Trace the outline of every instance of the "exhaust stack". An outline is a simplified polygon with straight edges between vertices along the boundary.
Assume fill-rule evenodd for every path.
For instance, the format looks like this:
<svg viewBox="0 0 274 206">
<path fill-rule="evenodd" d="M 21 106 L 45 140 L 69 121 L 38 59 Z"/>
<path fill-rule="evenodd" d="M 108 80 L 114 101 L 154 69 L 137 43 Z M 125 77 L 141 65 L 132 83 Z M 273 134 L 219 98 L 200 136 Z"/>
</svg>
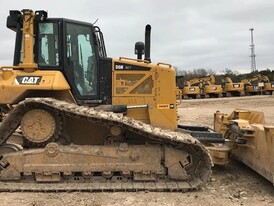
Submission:
<svg viewBox="0 0 274 206">
<path fill-rule="evenodd" d="M 147 24 L 145 28 L 145 57 L 144 59 L 150 62 L 151 62 L 150 54 L 151 38 L 151 25 Z"/>
</svg>

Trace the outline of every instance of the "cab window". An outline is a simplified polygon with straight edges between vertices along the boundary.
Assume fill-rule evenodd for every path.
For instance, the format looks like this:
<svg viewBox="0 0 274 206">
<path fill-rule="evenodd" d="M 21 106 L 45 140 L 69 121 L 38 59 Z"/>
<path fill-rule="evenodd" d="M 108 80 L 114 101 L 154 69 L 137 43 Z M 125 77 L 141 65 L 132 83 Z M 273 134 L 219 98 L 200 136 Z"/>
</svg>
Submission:
<svg viewBox="0 0 274 206">
<path fill-rule="evenodd" d="M 38 52 L 38 64 L 41 66 L 59 66 L 59 51 L 58 44 L 59 46 L 58 39 L 58 24 L 56 23 L 39 23 L 39 36 L 38 45 L 39 43 Z"/>
<path fill-rule="evenodd" d="M 69 72 L 72 76 L 71 80 L 71 84 L 74 84 L 74 88 L 76 88 L 78 93 L 82 96 L 93 95 L 97 95 L 97 65 L 93 47 L 93 37 L 91 28 L 89 26 L 79 25 L 71 23 L 66 23 L 66 57 L 68 66 L 67 70 L 71 70 Z"/>
</svg>

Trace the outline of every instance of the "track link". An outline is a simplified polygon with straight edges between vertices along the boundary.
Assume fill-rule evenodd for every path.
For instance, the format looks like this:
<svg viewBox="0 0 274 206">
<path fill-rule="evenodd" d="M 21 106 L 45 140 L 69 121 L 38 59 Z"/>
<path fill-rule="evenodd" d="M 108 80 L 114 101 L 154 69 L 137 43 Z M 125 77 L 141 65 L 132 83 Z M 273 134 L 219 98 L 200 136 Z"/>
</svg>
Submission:
<svg viewBox="0 0 274 206">
<path fill-rule="evenodd" d="M 118 182 L 105 181 L 107 182 L 93 183 L 54 183 L 50 184 L 42 183 L 0 183 L 0 191 L 3 192 L 134 192 L 141 191 L 162 192 L 186 192 L 192 189 L 196 188 L 187 183 L 183 183 L 178 181 L 158 182 L 124 182 L 116 183 Z"/>
</svg>

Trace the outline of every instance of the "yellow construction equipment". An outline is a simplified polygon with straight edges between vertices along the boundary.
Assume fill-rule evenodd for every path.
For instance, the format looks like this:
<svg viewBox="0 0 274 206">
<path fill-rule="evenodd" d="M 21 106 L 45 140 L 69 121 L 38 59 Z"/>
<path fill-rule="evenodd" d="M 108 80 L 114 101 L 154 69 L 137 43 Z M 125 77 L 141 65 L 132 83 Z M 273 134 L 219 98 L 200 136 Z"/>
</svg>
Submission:
<svg viewBox="0 0 274 206">
<path fill-rule="evenodd" d="M 200 86 L 197 86 L 191 85 L 190 81 L 185 81 L 183 86 L 182 93 L 183 99 L 200 99 L 201 97 L 201 93 Z"/>
<path fill-rule="evenodd" d="M 222 79 L 222 83 L 223 91 L 224 96 L 228 97 L 235 96 L 243 96 L 245 95 L 244 88 L 244 84 L 240 82 L 236 83 L 233 82 L 230 77 L 224 77 L 226 78 Z"/>
<path fill-rule="evenodd" d="M 0 85 L 1 90 L 0 105 L 3 120 L 0 126 L 0 180 L 21 182 L 0 184 L 0 191 L 135 191 L 140 190 L 163 191 L 184 191 L 195 188 L 206 182 L 211 172 L 212 161 L 208 151 L 202 143 L 223 141 L 220 134 L 211 131 L 204 127 L 187 127 L 177 123 L 175 71 L 171 65 L 164 63 L 152 64 L 150 57 L 150 39 L 151 25 L 146 25 L 145 44 L 139 41 L 135 45 L 136 59 L 120 57 L 116 59 L 107 57 L 102 31 L 98 27 L 89 23 L 60 18 L 49 18 L 44 10 L 34 11 L 25 9 L 21 11 L 11 10 L 7 20 L 7 27 L 16 32 L 16 39 L 13 66 L 1 66 Z M 52 181 L 59 184 L 47 184 Z M 145 54 L 144 61 L 141 54 Z"/>
<path fill-rule="evenodd" d="M 205 77 L 195 78 L 184 82 L 184 85 L 182 91 L 183 97 L 184 99 L 193 98 L 199 99 L 201 96 L 206 98 L 213 97 L 221 97 L 222 91 L 221 85 L 215 85 L 215 77 L 212 73 L 211 75 Z"/>
<path fill-rule="evenodd" d="M 206 98 L 212 98 L 223 97 L 223 90 L 221 85 L 218 85 L 212 84 L 208 81 L 203 84 L 202 95 Z"/>
<path fill-rule="evenodd" d="M 266 82 L 269 82 L 269 80 L 267 76 L 262 75 L 258 74 L 251 78 L 248 78 L 241 80 L 241 83 L 243 83 L 245 88 L 245 94 L 248 95 L 254 95 L 262 93 L 262 90 Z"/>
<path fill-rule="evenodd" d="M 267 76 L 265 76 L 265 77 L 261 84 L 262 88 L 263 94 L 270 95 L 272 95 L 274 90 L 274 81 L 271 82 Z"/>
<path fill-rule="evenodd" d="M 223 96 L 222 93 L 223 92 L 222 87 L 221 85 L 216 85 L 215 82 L 215 76 L 216 75 L 212 74 L 209 76 L 209 80 L 203 81 L 202 84 L 202 96 L 206 98 L 218 97 L 222 97 Z"/>
<path fill-rule="evenodd" d="M 264 114 L 261 112 L 242 109 L 236 109 L 229 115 L 217 111 L 214 116 L 214 130 L 223 133 L 223 138 L 227 139 L 227 146 L 229 146 L 231 155 L 245 164 L 270 181 L 274 184 L 274 166 L 272 163 L 273 161 L 274 149 L 273 141 L 274 137 L 274 126 L 265 126 Z"/>
</svg>

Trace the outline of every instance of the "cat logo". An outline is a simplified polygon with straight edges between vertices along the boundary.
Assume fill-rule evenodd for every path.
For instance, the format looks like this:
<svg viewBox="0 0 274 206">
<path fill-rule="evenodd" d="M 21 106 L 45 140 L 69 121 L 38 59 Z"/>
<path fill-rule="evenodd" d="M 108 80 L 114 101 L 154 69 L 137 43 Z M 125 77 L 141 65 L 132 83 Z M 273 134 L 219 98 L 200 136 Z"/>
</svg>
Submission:
<svg viewBox="0 0 274 206">
<path fill-rule="evenodd" d="M 43 76 L 17 76 L 15 80 L 16 84 L 21 85 L 39 85 L 41 81 L 42 77 Z"/>
</svg>

